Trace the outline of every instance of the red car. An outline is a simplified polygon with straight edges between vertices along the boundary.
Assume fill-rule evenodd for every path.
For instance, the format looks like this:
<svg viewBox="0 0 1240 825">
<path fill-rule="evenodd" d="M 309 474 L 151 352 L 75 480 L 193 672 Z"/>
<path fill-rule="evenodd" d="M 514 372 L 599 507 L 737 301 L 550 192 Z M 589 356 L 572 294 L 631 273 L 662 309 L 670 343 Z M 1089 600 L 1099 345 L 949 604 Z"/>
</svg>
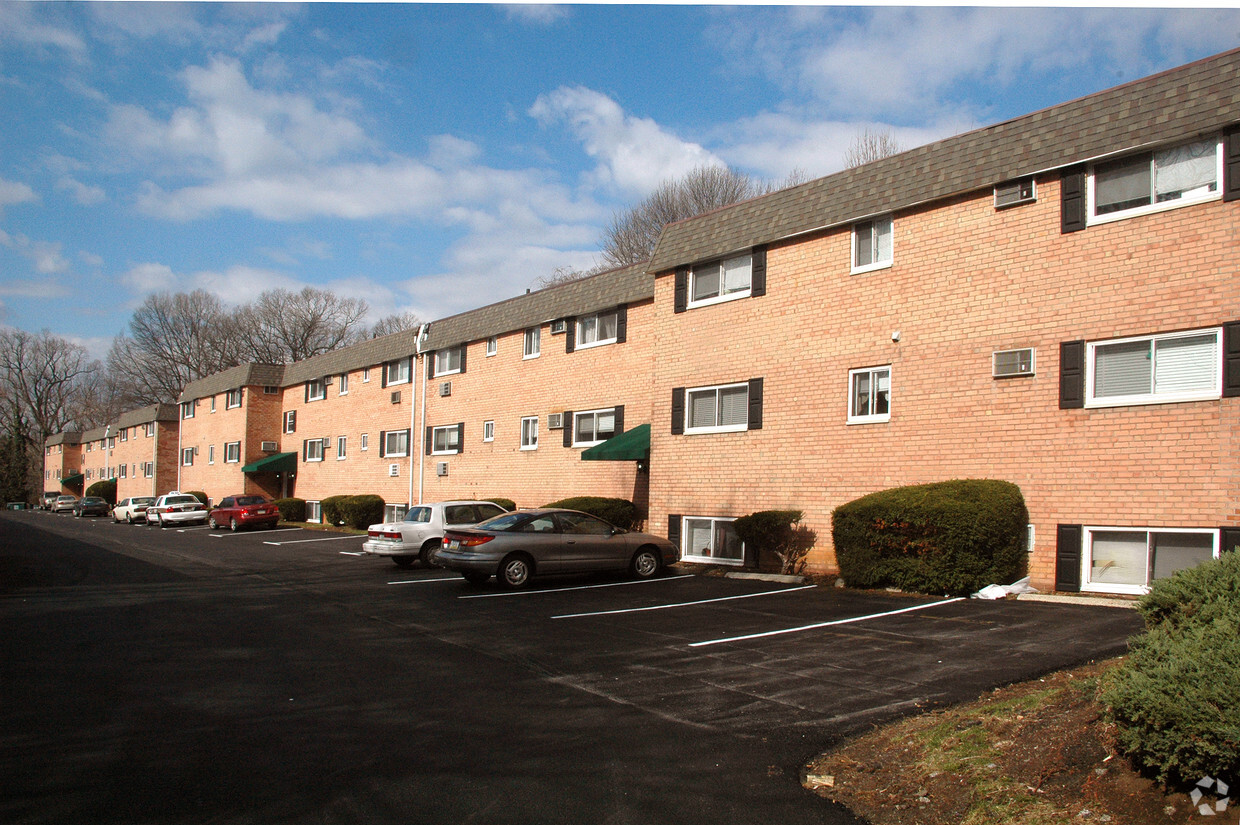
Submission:
<svg viewBox="0 0 1240 825">
<path fill-rule="evenodd" d="M 274 528 L 280 520 L 280 511 L 270 500 L 260 495 L 239 495 L 226 497 L 209 513 L 208 520 L 211 529 L 219 529 L 225 526 L 235 532 L 243 527 L 258 526 Z"/>
</svg>

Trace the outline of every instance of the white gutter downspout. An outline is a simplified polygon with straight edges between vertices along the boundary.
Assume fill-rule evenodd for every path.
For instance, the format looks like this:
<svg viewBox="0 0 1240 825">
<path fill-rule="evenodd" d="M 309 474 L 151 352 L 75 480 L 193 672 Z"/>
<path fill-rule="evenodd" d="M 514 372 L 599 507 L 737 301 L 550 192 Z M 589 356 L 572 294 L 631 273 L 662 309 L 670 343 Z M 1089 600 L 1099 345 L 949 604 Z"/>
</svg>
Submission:
<svg viewBox="0 0 1240 825">
<path fill-rule="evenodd" d="M 416 431 L 419 435 L 419 443 L 417 467 L 418 487 L 417 504 L 422 504 L 424 493 L 424 457 L 425 440 L 426 390 L 427 382 L 422 345 L 427 340 L 429 333 L 429 324 L 422 324 L 419 328 L 415 344 L 415 366 L 421 377 L 421 390 L 420 397 L 421 421 Z M 410 495 L 411 507 L 413 500 L 413 472 L 410 476 Z M 415 410 L 411 408 L 411 427 L 413 427 Z M 412 437 L 409 444 L 413 444 Z"/>
</svg>

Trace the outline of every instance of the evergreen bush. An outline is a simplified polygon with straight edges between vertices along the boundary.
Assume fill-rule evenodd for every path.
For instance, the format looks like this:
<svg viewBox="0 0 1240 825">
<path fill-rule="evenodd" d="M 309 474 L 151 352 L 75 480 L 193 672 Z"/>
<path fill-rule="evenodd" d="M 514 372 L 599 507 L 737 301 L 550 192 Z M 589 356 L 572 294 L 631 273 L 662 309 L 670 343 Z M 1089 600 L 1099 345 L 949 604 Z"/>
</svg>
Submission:
<svg viewBox="0 0 1240 825">
<path fill-rule="evenodd" d="M 273 503 L 279 510 L 282 521 L 291 522 L 305 522 L 306 518 L 306 505 L 305 500 L 299 498 L 292 497 L 275 500 Z"/>
<path fill-rule="evenodd" d="M 733 528 L 749 550 L 753 552 L 757 566 L 762 567 L 763 556 L 775 555 L 780 561 L 780 572 L 786 574 L 800 573 L 804 570 L 806 556 L 816 540 L 816 532 L 799 525 L 804 513 L 799 510 L 768 510 L 758 512 L 736 519 L 733 523 Z"/>
<path fill-rule="evenodd" d="M 849 585 L 859 587 L 895 587 L 908 591 L 941 594 L 968 595 L 987 585 L 1012 583 L 1025 575 L 1027 565 L 1026 536 L 1028 513 L 1018 486 L 998 480 L 955 480 L 945 482 L 896 488 L 868 495 L 838 507 L 833 513 L 832 532 L 836 556 L 842 576 Z"/>
<path fill-rule="evenodd" d="M 84 493 L 85 496 L 96 496 L 104 498 L 110 506 L 115 506 L 117 498 L 117 480 L 115 478 L 98 481 L 91 485 Z"/>
<path fill-rule="evenodd" d="M 621 529 L 629 530 L 633 528 L 636 517 L 636 506 L 630 501 L 622 499 L 591 496 L 578 496 L 543 505 L 549 508 L 573 509 L 593 515 L 604 520 Z"/>
<path fill-rule="evenodd" d="M 207 495 L 204 491 L 196 491 L 192 490 L 190 491 L 185 491 L 185 494 L 194 496 L 201 503 L 205 506 L 209 506 L 209 499 Z"/>
<path fill-rule="evenodd" d="M 500 497 L 495 497 L 482 500 L 488 501 L 496 504 L 508 511 L 512 511 L 516 509 L 516 504 L 514 500 Z"/>
<path fill-rule="evenodd" d="M 349 496 L 340 495 L 323 498 L 320 502 L 322 524 L 336 526 L 345 523 L 345 516 L 343 510 L 344 501 Z"/>
<path fill-rule="evenodd" d="M 364 495 L 344 496 L 337 506 L 341 513 L 342 520 L 347 526 L 357 529 L 366 529 L 372 524 L 380 523 L 384 520 L 385 502 L 383 498 L 377 495 L 365 494 Z"/>
</svg>

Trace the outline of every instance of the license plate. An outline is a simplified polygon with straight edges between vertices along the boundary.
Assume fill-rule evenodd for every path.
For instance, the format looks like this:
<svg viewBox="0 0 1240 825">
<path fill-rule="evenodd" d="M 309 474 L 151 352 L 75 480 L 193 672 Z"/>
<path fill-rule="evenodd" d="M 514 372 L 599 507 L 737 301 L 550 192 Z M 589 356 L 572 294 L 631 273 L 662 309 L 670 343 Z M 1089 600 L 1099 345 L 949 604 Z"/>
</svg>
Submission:
<svg viewBox="0 0 1240 825">
<path fill-rule="evenodd" d="M 265 509 L 259 509 L 255 511 L 256 516 L 257 515 L 265 515 L 269 512 Z"/>
<path fill-rule="evenodd" d="M 447 545 L 448 549 L 456 550 L 460 548 L 460 542 L 457 540 L 448 540 Z"/>
</svg>

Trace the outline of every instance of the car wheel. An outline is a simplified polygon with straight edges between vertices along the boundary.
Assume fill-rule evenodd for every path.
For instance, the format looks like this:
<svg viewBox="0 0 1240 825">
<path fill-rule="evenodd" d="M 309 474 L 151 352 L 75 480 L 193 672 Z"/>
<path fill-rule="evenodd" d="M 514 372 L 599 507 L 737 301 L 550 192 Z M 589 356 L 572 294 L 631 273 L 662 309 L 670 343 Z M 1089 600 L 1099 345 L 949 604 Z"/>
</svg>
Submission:
<svg viewBox="0 0 1240 825">
<path fill-rule="evenodd" d="M 166 528 L 166 524 L 162 517 L 157 515 L 155 525 L 161 529 Z"/>
<path fill-rule="evenodd" d="M 514 554 L 505 558 L 501 563 L 497 574 L 500 581 L 504 586 L 510 589 L 518 589 L 527 585 L 533 573 L 533 562 L 529 557 L 522 554 Z"/>
<path fill-rule="evenodd" d="M 77 518 L 81 518 L 83 512 L 79 510 L 75 510 L 73 515 Z"/>
<path fill-rule="evenodd" d="M 408 568 L 412 566 L 416 558 L 412 556 L 392 556 L 391 558 L 396 565 L 402 568 Z"/>
<path fill-rule="evenodd" d="M 643 579 L 652 577 L 659 572 L 661 565 L 661 559 L 656 551 L 648 547 L 639 549 L 632 559 L 630 569 L 633 575 Z"/>
<path fill-rule="evenodd" d="M 210 528 L 214 530 L 219 529 L 219 525 L 214 517 L 209 517 L 208 522 Z"/>
<path fill-rule="evenodd" d="M 240 527 L 235 517 L 230 519 L 229 529 L 233 532 L 237 532 L 240 528 Z"/>
<path fill-rule="evenodd" d="M 474 585 L 480 585 L 486 582 L 490 578 L 490 574 L 471 571 L 469 572 L 463 572 L 462 574 L 466 581 Z"/>
<path fill-rule="evenodd" d="M 432 560 L 432 556 L 437 549 L 441 546 L 441 540 L 429 540 L 421 546 L 418 557 L 423 567 L 430 568 L 435 566 Z"/>
</svg>

